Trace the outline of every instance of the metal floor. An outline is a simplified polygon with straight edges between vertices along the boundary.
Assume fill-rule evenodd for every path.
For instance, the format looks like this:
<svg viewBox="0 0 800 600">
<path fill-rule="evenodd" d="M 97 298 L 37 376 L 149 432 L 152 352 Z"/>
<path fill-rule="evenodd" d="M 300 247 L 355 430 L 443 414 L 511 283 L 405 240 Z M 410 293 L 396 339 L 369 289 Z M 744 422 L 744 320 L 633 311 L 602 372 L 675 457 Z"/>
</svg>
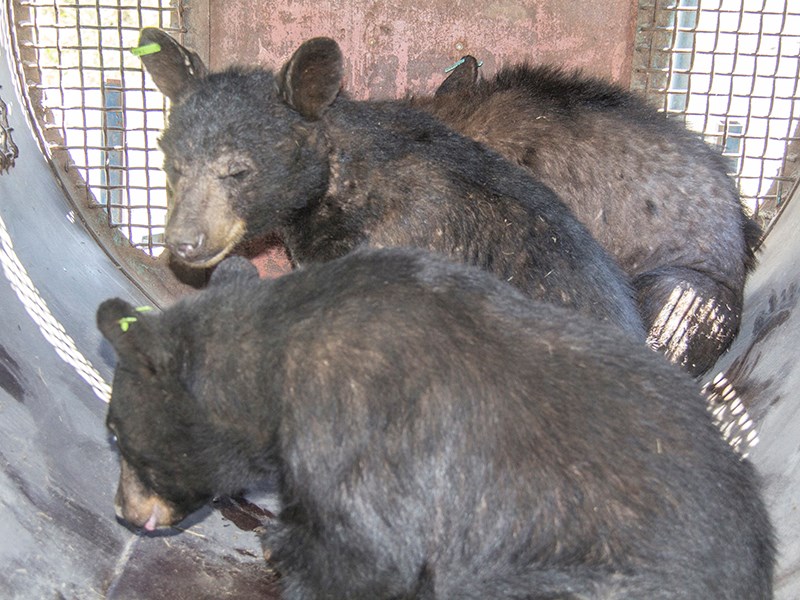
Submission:
<svg viewBox="0 0 800 600">
<path fill-rule="evenodd" d="M 118 524 L 112 512 L 117 475 L 117 457 L 110 447 L 104 425 L 105 401 L 113 368 L 113 353 L 101 340 L 94 323 L 96 307 L 107 297 L 120 296 L 137 305 L 149 302 L 102 251 L 74 215 L 39 148 L 18 98 L 5 46 L 0 64 L 0 97 L 8 107 L 8 118 L 19 153 L 15 166 L 0 176 L 0 595 L 5 598 L 274 598 L 274 577 L 266 570 L 251 522 L 242 511 L 207 509 L 186 532 L 155 537 L 138 536 Z M 756 273 L 749 283 L 742 334 L 711 376 L 724 369 L 737 386 L 759 424 L 761 442 L 750 455 L 763 474 L 768 504 L 779 532 L 780 562 L 776 584 L 778 599 L 800 599 L 800 521 L 796 511 L 800 488 L 800 365 L 795 354 L 800 337 L 800 313 L 796 308 L 800 294 L 800 235 L 800 201 L 791 203 L 768 237 Z"/>
</svg>

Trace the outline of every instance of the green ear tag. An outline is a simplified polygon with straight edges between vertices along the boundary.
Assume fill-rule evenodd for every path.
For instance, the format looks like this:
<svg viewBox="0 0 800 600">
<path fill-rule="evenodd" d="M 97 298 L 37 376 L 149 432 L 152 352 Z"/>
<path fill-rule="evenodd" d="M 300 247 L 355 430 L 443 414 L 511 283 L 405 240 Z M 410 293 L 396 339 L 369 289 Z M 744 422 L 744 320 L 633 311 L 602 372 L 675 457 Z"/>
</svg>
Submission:
<svg viewBox="0 0 800 600">
<path fill-rule="evenodd" d="M 465 62 L 465 58 L 463 58 L 458 61 L 450 66 L 444 69 L 444 72 L 447 73 L 454 70 L 458 67 Z M 483 63 L 483 61 L 477 61 L 477 67 L 481 67 Z"/>
<path fill-rule="evenodd" d="M 144 306 L 139 306 L 134 309 L 137 313 L 141 313 L 148 312 L 154 310 L 152 306 L 146 305 L 142 305 Z"/>
<path fill-rule="evenodd" d="M 449 73 L 450 71 L 454 70 L 459 66 L 465 62 L 465 61 L 464 57 L 457 61 L 457 62 L 446 68 L 444 70 L 445 73 Z"/>
<path fill-rule="evenodd" d="M 137 317 L 123 317 L 117 321 L 119 324 L 122 332 L 127 332 L 131 324 L 137 321 Z"/>
<path fill-rule="evenodd" d="M 131 49 L 131 53 L 136 56 L 139 57 L 160 52 L 161 48 L 160 44 L 156 43 L 151 43 L 136 47 Z"/>
</svg>

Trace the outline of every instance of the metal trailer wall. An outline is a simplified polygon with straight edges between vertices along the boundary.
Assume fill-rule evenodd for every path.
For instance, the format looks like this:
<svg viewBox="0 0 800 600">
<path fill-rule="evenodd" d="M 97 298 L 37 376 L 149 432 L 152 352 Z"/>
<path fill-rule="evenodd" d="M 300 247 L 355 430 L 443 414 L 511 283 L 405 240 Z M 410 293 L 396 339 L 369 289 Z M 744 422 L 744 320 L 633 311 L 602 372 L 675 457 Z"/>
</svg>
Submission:
<svg viewBox="0 0 800 600">
<path fill-rule="evenodd" d="M 104 424 L 107 394 L 114 361 L 110 348 L 102 342 L 93 322 L 96 308 L 103 299 L 117 295 L 139 305 L 151 302 L 104 253 L 77 217 L 38 145 L 20 98 L 6 37 L 1 38 L 0 97 L 8 107 L 8 119 L 19 154 L 13 167 L 0 175 L 0 595 L 5 598 L 250 598 L 274 596 L 273 579 L 266 571 L 255 535 L 210 508 L 196 517 L 186 532 L 151 537 L 134 534 L 116 523 L 113 513 L 113 497 L 117 476 L 117 458 L 109 444 Z M 778 599 L 800 598 L 800 534 L 795 500 L 800 490 L 800 369 L 793 350 L 800 333 L 798 273 L 800 202 L 790 202 L 768 237 L 760 255 L 760 265 L 748 284 L 742 333 L 713 374 L 726 369 L 759 423 L 761 442 L 750 455 L 763 475 L 767 501 L 779 534 L 780 562 L 776 583 Z"/>
<path fill-rule="evenodd" d="M 421 0 L 354 2 L 343 0 L 239 0 L 235 2 L 195 2 L 185 16 L 188 26 L 187 41 L 214 70 L 232 64 L 258 64 L 279 67 L 304 39 L 316 36 L 334 37 L 343 49 L 345 60 L 345 90 L 355 98 L 400 98 L 408 92 L 431 93 L 439 85 L 443 69 L 468 53 L 484 62 L 484 70 L 493 74 L 499 66 L 524 59 L 556 63 L 628 85 L 631 77 L 638 2 L 631 0 L 607 0 L 603 2 L 565 2 L 561 0 L 503 0 L 481 3 L 458 0 Z"/>
<path fill-rule="evenodd" d="M 176 598 L 262 598 L 273 589 L 254 533 L 242 530 L 210 508 L 184 534 L 150 537 L 138 536 L 116 523 L 112 506 L 119 468 L 104 425 L 108 388 L 113 372 L 113 350 L 102 341 L 95 325 L 95 311 L 102 300 L 116 295 L 136 304 L 152 304 L 104 252 L 74 213 L 38 144 L 20 99 L 7 38 L 1 38 L 0 97 L 7 107 L 8 121 L 19 156 L 8 172 L 0 172 L 0 598 Z"/>
</svg>

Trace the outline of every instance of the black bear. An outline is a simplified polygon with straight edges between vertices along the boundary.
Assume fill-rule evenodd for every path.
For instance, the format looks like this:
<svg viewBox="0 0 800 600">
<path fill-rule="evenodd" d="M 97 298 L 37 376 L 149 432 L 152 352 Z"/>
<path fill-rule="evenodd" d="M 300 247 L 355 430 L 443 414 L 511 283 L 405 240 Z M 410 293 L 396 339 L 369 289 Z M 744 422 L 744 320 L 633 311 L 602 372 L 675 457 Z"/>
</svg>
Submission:
<svg viewBox="0 0 800 600">
<path fill-rule="evenodd" d="M 650 344 L 695 375 L 703 374 L 729 346 L 739 327 L 745 276 L 755 263 L 753 250 L 760 232 L 758 226 L 744 214 L 734 182 L 728 175 L 721 155 L 681 125 L 648 106 L 643 99 L 613 84 L 549 66 L 520 65 L 501 69 L 491 80 L 479 79 L 477 60 L 467 55 L 432 97 L 412 98 L 411 105 L 437 115 L 446 125 L 497 150 L 511 161 L 528 168 L 535 178 L 551 187 L 630 276 L 637 293 Z"/>
<path fill-rule="evenodd" d="M 218 266 L 207 288 L 158 314 L 141 313 L 119 298 L 104 302 L 97 312 L 98 325 L 118 355 L 107 422 L 122 457 L 117 515 L 147 531 L 173 525 L 218 494 L 237 493 L 270 476 L 278 485 L 281 514 L 263 533 L 264 550 L 281 575 L 286 600 L 408 598 L 525 598 L 770 599 L 774 557 L 772 531 L 752 465 L 733 454 L 712 425 L 693 379 L 615 327 L 530 298 L 484 271 L 411 249 L 359 249 L 341 258 L 304 268 L 273 280 L 260 280 L 246 259 L 234 256 Z"/>
<path fill-rule="evenodd" d="M 565 305 L 616 324 L 643 340 L 645 333 L 628 278 L 550 189 L 481 145 L 451 131 L 432 116 L 409 108 L 405 102 L 354 102 L 340 96 L 343 57 L 335 41 L 319 37 L 302 44 L 278 75 L 266 70 L 234 68 L 209 74 L 198 57 L 159 29 L 144 29 L 139 39 L 142 46 L 157 44 L 160 50 L 142 58 L 157 85 L 172 101 L 168 125 L 159 141 L 165 157 L 165 170 L 174 196 L 166 232 L 166 242 L 173 255 L 194 266 L 213 266 L 241 240 L 277 232 L 296 264 L 326 261 L 359 247 L 421 247 L 489 270 L 536 298 Z"/>
</svg>

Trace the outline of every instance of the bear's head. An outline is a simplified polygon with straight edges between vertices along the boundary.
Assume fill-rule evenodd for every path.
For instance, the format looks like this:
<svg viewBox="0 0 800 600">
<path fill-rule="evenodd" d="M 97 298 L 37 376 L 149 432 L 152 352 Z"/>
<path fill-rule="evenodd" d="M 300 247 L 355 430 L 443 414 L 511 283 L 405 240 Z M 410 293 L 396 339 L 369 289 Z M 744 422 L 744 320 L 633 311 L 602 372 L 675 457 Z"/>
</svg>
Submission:
<svg viewBox="0 0 800 600">
<path fill-rule="evenodd" d="M 205 268 L 217 264 L 241 241 L 277 232 L 289 211 L 302 207 L 324 193 L 328 181 L 324 136 L 317 133 L 315 124 L 337 96 L 343 79 L 343 58 L 336 41 L 318 37 L 303 44 L 279 73 L 233 67 L 221 72 L 209 73 L 199 57 L 158 28 L 144 28 L 140 37 L 140 46 L 158 49 L 141 57 L 144 65 L 159 89 L 172 101 L 168 125 L 160 140 L 171 196 L 165 238 L 171 254 L 189 267 Z"/>
<path fill-rule="evenodd" d="M 196 321 L 198 303 L 180 304 L 163 315 L 156 314 L 147 307 L 136 307 L 116 297 L 102 303 L 97 312 L 97 323 L 100 330 L 116 351 L 117 360 L 106 423 L 120 453 L 120 478 L 115 501 L 116 515 L 132 525 L 150 530 L 174 525 L 209 501 L 219 492 L 218 464 L 220 437 L 200 400 L 192 392 L 193 367 L 192 344 L 180 335 L 186 323 Z M 244 259 L 236 257 L 219 264 L 208 286 L 217 287 L 242 279 L 257 279 L 256 269 Z"/>
</svg>

